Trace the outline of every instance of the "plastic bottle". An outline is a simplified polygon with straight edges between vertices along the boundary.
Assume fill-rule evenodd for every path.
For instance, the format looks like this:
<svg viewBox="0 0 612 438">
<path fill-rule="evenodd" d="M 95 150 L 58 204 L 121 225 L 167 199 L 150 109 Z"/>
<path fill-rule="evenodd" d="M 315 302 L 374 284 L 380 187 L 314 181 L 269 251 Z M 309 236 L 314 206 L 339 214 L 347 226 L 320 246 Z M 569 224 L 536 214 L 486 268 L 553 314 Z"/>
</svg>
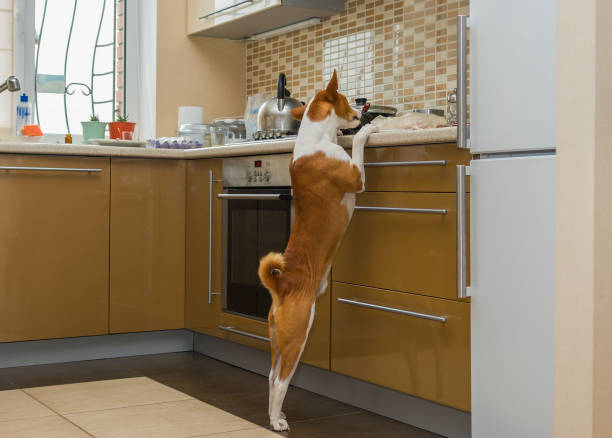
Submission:
<svg viewBox="0 0 612 438">
<path fill-rule="evenodd" d="M 27 94 L 23 93 L 20 97 L 20 101 L 17 106 L 16 125 L 16 134 L 21 136 L 21 132 L 24 126 L 32 124 L 32 106 L 30 101 L 29 103 Z"/>
</svg>

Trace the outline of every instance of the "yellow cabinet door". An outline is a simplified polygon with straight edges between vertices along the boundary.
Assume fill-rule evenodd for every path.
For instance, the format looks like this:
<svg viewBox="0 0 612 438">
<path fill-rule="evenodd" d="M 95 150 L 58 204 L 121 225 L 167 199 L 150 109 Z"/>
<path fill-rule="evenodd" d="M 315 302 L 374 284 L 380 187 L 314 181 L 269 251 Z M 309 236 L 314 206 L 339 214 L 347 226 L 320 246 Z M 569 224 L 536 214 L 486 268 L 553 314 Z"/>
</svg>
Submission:
<svg viewBox="0 0 612 438">
<path fill-rule="evenodd" d="M 357 206 L 408 209 L 424 209 L 430 212 L 411 211 L 356 210 L 333 262 L 332 280 L 406 292 L 452 299 L 457 299 L 456 206 L 456 197 L 454 193 L 367 192 L 357 196 Z"/>
<path fill-rule="evenodd" d="M 109 238 L 108 228 L 109 212 L 109 159 L 100 158 L 0 155 L 0 263 L 0 342 L 7 342 L 104 334 L 108 333 L 108 254 Z"/>
<path fill-rule="evenodd" d="M 332 350 L 331 367 L 333 371 L 466 411 L 470 411 L 470 303 L 454 301 L 332 282 Z"/>
<path fill-rule="evenodd" d="M 113 158 L 111 162 L 110 265 L 110 332 L 114 333 L 184 328 L 185 258 L 185 162 L 180 160 L 136 159 L 132 158 L 118 159 Z"/>
</svg>

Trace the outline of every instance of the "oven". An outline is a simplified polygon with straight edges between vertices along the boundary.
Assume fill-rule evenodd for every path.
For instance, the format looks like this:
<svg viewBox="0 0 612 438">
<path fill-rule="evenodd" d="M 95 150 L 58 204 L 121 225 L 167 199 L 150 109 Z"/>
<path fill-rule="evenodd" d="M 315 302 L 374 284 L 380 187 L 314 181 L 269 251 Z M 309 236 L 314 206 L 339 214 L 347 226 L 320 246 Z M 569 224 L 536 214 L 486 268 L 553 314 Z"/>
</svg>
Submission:
<svg viewBox="0 0 612 438">
<path fill-rule="evenodd" d="M 223 192 L 217 196 L 222 200 L 222 224 L 223 228 L 222 243 L 223 270 L 222 275 L 222 307 L 225 312 L 256 319 L 266 320 L 271 303 L 269 292 L 261 283 L 257 273 L 260 259 L 270 251 L 283 252 L 287 244 L 293 219 L 292 198 L 289 169 L 291 153 L 265 156 L 228 158 L 223 160 Z"/>
</svg>

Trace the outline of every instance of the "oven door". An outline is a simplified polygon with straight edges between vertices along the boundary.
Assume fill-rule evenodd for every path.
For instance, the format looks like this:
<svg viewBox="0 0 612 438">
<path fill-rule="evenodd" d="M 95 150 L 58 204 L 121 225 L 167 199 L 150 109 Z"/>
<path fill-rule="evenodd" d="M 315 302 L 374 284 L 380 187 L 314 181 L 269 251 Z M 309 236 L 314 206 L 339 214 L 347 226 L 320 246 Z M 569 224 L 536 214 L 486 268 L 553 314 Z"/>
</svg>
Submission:
<svg viewBox="0 0 612 438">
<path fill-rule="evenodd" d="M 223 201 L 223 270 L 222 301 L 224 311 L 266 321 L 271 303 L 271 298 L 267 289 L 262 286 L 257 273 L 260 258 L 272 251 L 283 252 L 288 242 L 292 220 L 291 188 L 228 188 L 218 195 Z"/>
</svg>

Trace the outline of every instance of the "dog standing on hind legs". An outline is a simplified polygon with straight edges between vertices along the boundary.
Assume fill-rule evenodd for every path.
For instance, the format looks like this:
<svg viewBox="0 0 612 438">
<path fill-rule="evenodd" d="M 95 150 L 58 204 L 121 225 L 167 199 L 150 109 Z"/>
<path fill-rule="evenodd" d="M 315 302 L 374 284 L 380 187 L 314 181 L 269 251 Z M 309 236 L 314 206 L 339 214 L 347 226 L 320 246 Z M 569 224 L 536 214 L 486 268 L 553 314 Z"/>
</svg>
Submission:
<svg viewBox="0 0 612 438">
<path fill-rule="evenodd" d="M 365 144 L 369 134 L 377 131 L 374 125 L 365 125 L 353 139 L 352 157 L 340 146 L 336 144 L 338 129 L 353 128 L 360 124 L 360 116 L 349 104 L 345 96 L 339 93 L 337 75 L 335 70 L 326 90 L 320 92 L 305 106 L 293 109 L 291 115 L 302 121 L 298 134 L 290 167 L 295 217 L 288 244 L 283 254 L 272 252 L 261 259 L 259 267 L 259 277 L 271 294 L 272 302 L 268 317 L 272 364 L 269 379 L 269 414 L 271 427 L 277 431 L 288 430 L 288 424 L 281 410 L 288 387 L 306 343 L 314 317 L 316 298 L 326 290 L 332 259 L 352 216 L 355 204 L 355 194 L 363 191 L 365 182 L 363 164 Z"/>
</svg>

